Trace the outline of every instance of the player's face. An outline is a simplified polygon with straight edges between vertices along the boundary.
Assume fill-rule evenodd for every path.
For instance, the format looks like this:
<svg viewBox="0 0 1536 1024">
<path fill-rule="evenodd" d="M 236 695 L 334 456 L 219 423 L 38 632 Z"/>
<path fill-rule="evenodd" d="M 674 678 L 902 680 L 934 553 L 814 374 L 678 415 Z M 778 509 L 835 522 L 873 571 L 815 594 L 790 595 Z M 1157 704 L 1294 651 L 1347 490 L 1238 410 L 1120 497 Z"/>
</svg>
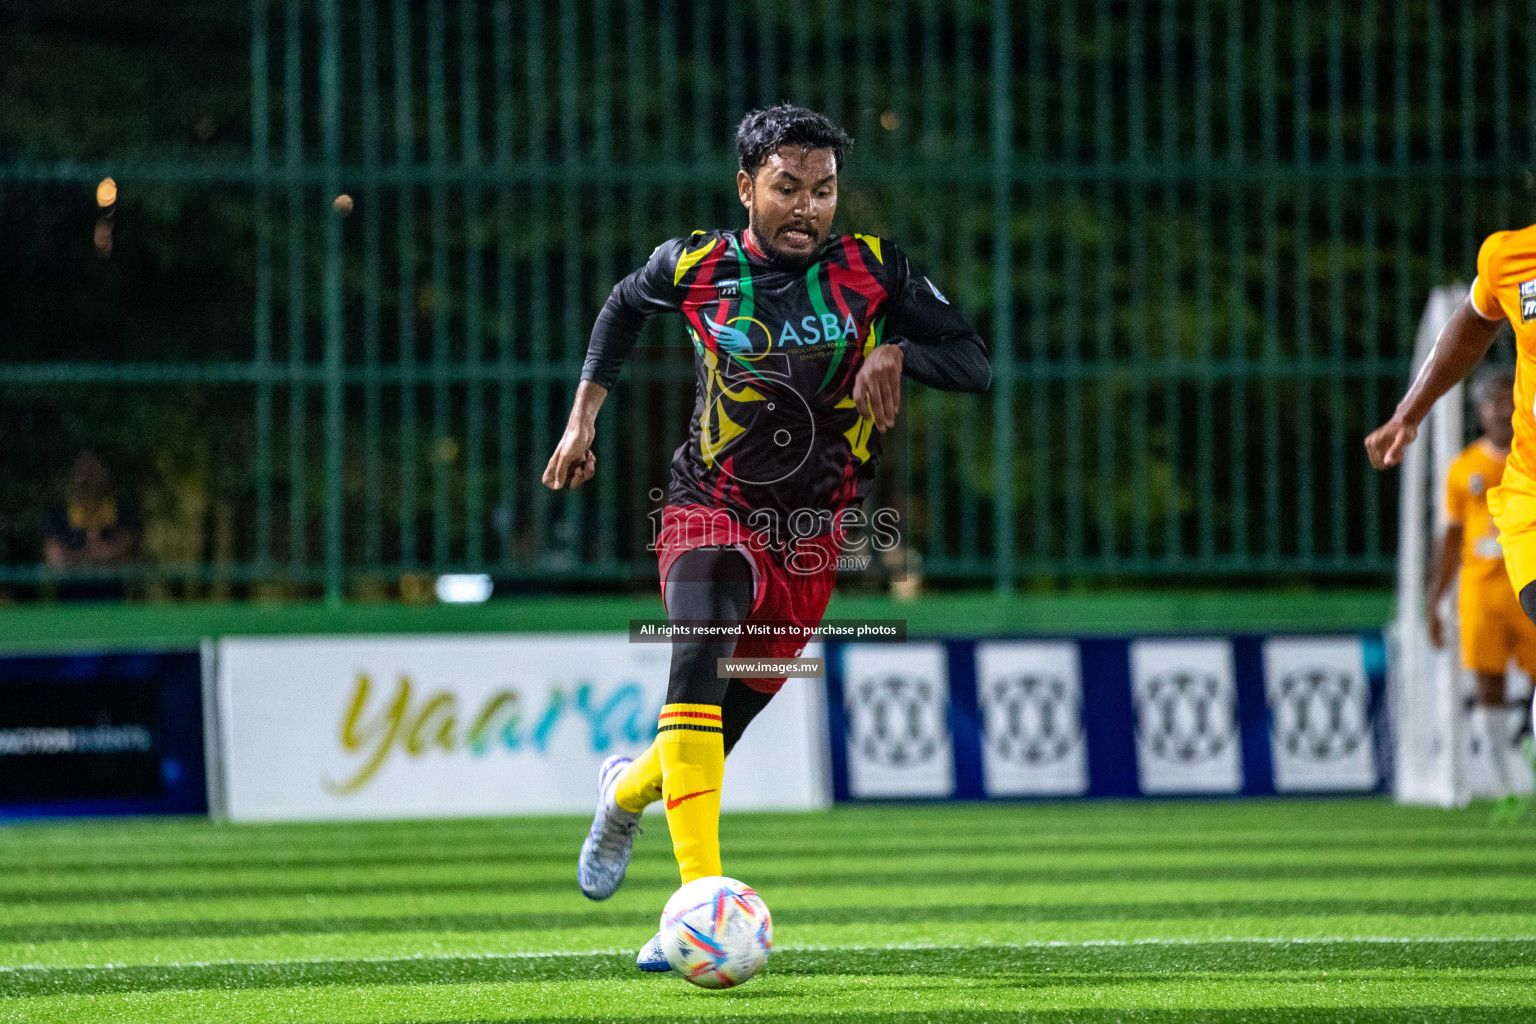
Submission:
<svg viewBox="0 0 1536 1024">
<path fill-rule="evenodd" d="M 1506 447 L 1512 442 L 1513 428 L 1512 420 L 1514 408 L 1512 394 L 1507 391 L 1502 391 L 1494 397 L 1478 405 L 1478 414 L 1480 425 L 1490 442 L 1500 447 Z"/>
<path fill-rule="evenodd" d="M 830 148 L 815 149 L 796 146 L 784 146 L 767 157 L 754 178 L 738 171 L 738 195 L 749 212 L 749 222 L 759 244 L 776 260 L 795 266 L 809 265 L 829 235 L 837 201 L 837 174 L 834 153 Z"/>
</svg>

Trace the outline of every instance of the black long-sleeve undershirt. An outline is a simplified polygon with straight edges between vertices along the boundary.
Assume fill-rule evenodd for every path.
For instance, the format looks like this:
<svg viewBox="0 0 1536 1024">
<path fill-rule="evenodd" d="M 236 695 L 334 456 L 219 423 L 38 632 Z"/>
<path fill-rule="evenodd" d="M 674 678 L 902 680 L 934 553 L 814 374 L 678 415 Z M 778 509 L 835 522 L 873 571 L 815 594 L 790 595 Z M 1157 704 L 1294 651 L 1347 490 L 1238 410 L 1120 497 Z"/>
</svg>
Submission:
<svg viewBox="0 0 1536 1024">
<path fill-rule="evenodd" d="M 679 309 L 681 292 L 673 283 L 669 262 L 675 266 L 676 257 L 671 250 L 678 248 L 673 241 L 657 247 L 646 264 L 621 280 L 613 287 L 594 325 L 582 373 L 582 380 L 590 380 L 611 391 L 617 382 L 623 367 L 650 316 Z"/>
<path fill-rule="evenodd" d="M 886 324 L 886 342 L 896 339 L 904 351 L 903 374 L 927 386 L 946 391 L 981 392 L 988 389 L 991 377 L 989 353 L 983 340 L 929 280 L 914 269 L 905 255 L 894 247 L 891 257 L 896 261 L 892 293 Z"/>
</svg>

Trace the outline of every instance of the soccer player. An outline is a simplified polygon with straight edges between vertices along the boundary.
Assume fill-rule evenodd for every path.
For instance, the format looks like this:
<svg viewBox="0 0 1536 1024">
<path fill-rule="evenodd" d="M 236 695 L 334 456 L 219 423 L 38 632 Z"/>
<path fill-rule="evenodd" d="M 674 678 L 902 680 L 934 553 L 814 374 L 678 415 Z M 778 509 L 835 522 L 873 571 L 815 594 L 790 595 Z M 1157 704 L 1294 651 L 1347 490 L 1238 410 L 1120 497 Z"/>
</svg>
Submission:
<svg viewBox="0 0 1536 1024">
<path fill-rule="evenodd" d="M 832 589 L 842 537 L 872 486 L 882 433 L 895 425 L 903 376 L 943 390 L 984 391 L 991 381 L 987 346 L 934 285 L 888 239 L 831 232 L 847 135 L 822 114 L 785 104 L 747 114 L 737 129 L 737 195 L 749 216 L 746 230 L 700 230 L 658 245 L 645 265 L 616 284 L 597 319 L 568 424 L 542 478 L 554 491 L 577 487 L 593 477 L 595 419 L 649 315 L 680 311 L 695 352 L 697 392 L 687 440 L 673 455 L 668 501 L 656 545 L 664 605 L 671 622 L 820 624 Z M 578 884 L 592 900 L 610 897 L 624 879 L 641 811 L 662 798 L 682 881 L 721 874 L 718 822 L 725 755 L 785 680 L 718 678 L 716 659 L 797 657 L 804 640 L 726 636 L 673 640 L 668 689 L 655 742 L 639 758 L 610 757 L 599 773 L 599 806 L 578 863 Z M 654 938 L 640 956 L 641 969 L 668 969 Z"/>
<path fill-rule="evenodd" d="M 1519 230 L 1495 232 L 1482 243 L 1477 259 L 1477 274 L 1467 298 L 1449 320 L 1421 370 L 1389 420 L 1366 438 L 1365 444 L 1372 465 L 1379 469 L 1397 465 L 1434 403 L 1467 374 L 1485 355 L 1506 319 L 1513 329 L 1517 351 L 1510 450 L 1499 483 L 1487 492 L 1487 505 L 1502 549 L 1506 572 L 1526 617 L 1536 622 L 1536 224 Z"/>
<path fill-rule="evenodd" d="M 1483 436 L 1466 448 L 1450 466 L 1447 481 L 1447 526 L 1438 543 L 1427 596 L 1427 628 L 1434 647 L 1444 646 L 1444 629 L 1438 606 L 1459 571 L 1459 617 L 1462 662 L 1475 675 L 1478 700 L 1474 715 L 1482 720 L 1499 792 L 1488 795 L 1503 797 L 1517 788 L 1522 770 L 1512 765 L 1511 730 L 1518 732 L 1518 723 L 1511 722 L 1505 706 L 1505 679 L 1508 662 L 1513 658 L 1526 673 L 1536 674 L 1536 626 L 1524 615 L 1505 570 L 1498 529 L 1488 511 L 1487 491 L 1498 485 L 1503 474 L 1512 434 L 1514 372 L 1504 367 L 1486 367 L 1473 377 L 1472 395 Z"/>
</svg>

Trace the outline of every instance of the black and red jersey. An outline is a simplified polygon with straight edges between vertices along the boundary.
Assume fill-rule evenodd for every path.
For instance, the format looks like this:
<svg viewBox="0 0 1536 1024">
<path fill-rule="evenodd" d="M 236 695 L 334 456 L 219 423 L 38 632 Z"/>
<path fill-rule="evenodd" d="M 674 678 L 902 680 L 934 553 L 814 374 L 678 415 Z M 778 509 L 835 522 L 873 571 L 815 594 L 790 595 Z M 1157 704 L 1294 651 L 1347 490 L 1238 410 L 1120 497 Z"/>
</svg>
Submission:
<svg viewBox="0 0 1536 1024">
<path fill-rule="evenodd" d="M 581 377 L 611 390 L 649 315 L 681 311 L 695 351 L 697 394 L 687 441 L 673 454 L 669 504 L 725 508 L 751 529 L 785 527 L 797 535 L 810 535 L 804 520 L 792 527 L 789 518 L 806 509 L 823 523 L 814 533 L 831 531 L 835 514 L 862 501 L 872 484 L 880 443 L 871 421 L 860 418 L 851 398 L 854 376 L 875 345 L 902 344 L 905 376 L 944 390 L 983 391 L 991 381 L 987 346 L 931 282 L 888 240 L 857 234 L 832 237 L 809 266 L 791 270 L 764 256 L 741 232 L 716 230 L 670 240 L 657 247 L 645 265 L 615 285 L 595 325 Z"/>
</svg>

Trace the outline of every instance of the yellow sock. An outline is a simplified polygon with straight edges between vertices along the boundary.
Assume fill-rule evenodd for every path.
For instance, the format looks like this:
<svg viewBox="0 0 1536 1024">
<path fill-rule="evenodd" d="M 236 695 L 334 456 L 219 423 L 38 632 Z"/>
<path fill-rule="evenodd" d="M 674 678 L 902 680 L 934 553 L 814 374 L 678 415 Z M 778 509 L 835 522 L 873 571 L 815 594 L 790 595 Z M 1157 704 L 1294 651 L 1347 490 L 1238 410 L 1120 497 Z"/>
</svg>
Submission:
<svg viewBox="0 0 1536 1024">
<path fill-rule="evenodd" d="M 625 810 L 638 814 L 660 798 L 663 778 L 658 744 L 654 742 L 625 768 L 617 783 L 615 797 L 617 804 Z"/>
<path fill-rule="evenodd" d="M 683 883 L 721 873 L 719 838 L 720 791 L 723 779 L 724 751 L 719 705 L 667 704 L 661 712 L 656 743 L 661 764 L 668 825 Z"/>
</svg>

